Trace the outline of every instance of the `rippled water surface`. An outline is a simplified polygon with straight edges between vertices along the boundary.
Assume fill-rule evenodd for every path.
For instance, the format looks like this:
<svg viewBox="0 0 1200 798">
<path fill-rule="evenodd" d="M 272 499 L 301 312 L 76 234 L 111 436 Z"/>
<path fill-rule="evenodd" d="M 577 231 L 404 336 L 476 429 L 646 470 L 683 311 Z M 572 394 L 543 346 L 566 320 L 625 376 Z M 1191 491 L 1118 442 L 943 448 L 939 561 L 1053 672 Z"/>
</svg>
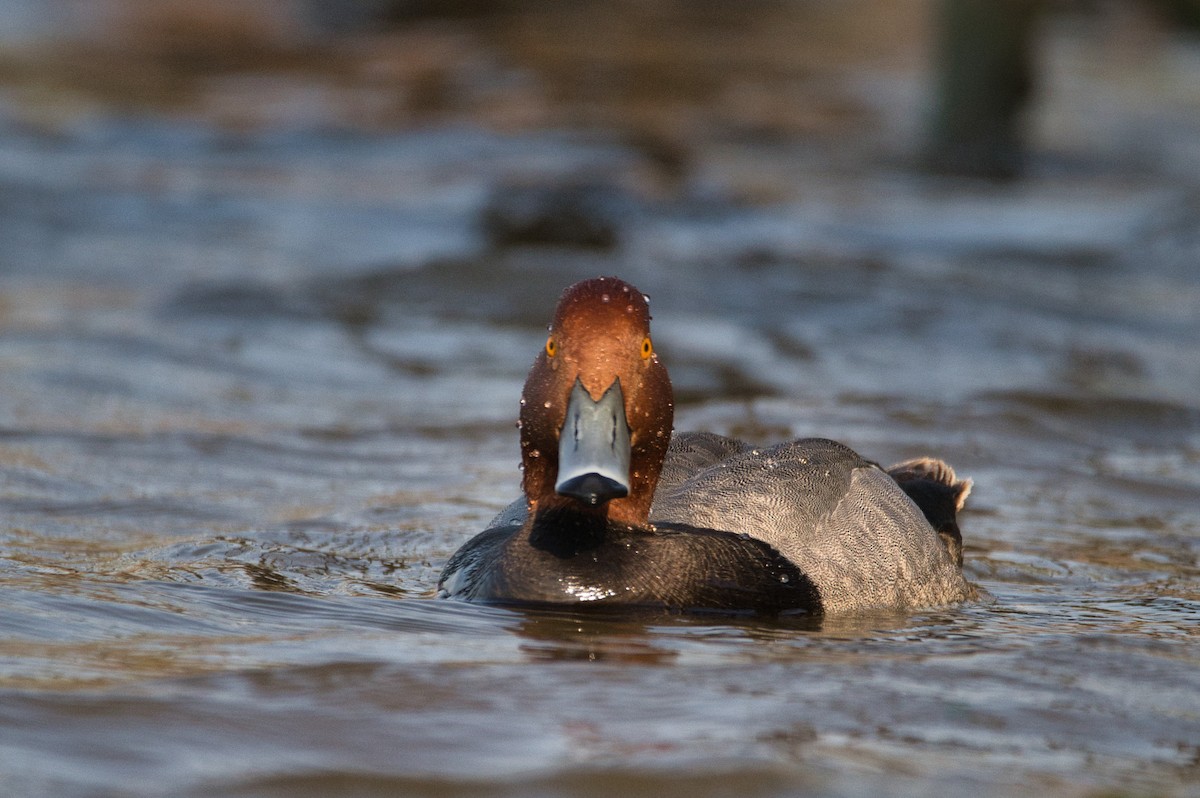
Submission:
<svg viewBox="0 0 1200 798">
<path fill-rule="evenodd" d="M 646 155 L 617 137 L 538 131 L 502 134 L 464 124 L 392 133 L 327 133 L 275 128 L 233 136 L 205 122 L 118 117 L 85 120 L 50 137 L 13 117 L 0 123 L 0 770 L 6 795 L 505 795 L 1198 795 L 1200 784 L 1200 159 L 1164 171 L 1061 164 L 1008 187 L 929 181 L 893 164 L 839 171 L 806 148 L 759 141 L 722 170 L 785 169 L 812 181 L 796 195 L 751 203 L 705 186 L 666 197 L 635 189 Z M 517 395 L 560 290 L 576 278 L 619 273 L 651 295 L 656 343 L 681 397 L 676 423 L 766 441 L 805 434 L 833 437 L 882 462 L 933 452 L 976 481 L 963 524 L 968 575 L 991 595 L 979 604 L 917 613 L 819 621 L 556 614 L 475 607 L 432 598 L 441 564 L 517 494 Z M 584 246 L 502 246 L 487 222 L 503 185 L 567 186 L 579 184 L 613 240 Z M 1160 133 L 1184 152 L 1195 126 Z"/>
</svg>

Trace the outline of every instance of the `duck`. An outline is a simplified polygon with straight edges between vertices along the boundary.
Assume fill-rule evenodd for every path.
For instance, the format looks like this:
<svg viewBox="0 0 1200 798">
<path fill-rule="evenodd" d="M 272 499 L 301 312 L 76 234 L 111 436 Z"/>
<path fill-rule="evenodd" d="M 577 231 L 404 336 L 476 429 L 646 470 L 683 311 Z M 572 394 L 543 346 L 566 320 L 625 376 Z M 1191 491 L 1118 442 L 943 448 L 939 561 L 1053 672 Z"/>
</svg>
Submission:
<svg viewBox="0 0 1200 798">
<path fill-rule="evenodd" d="M 614 609 L 637 608 L 687 612 L 824 615 L 945 606 L 978 596 L 962 570 L 962 538 L 957 519 L 972 486 L 941 460 L 924 456 L 885 469 L 832 439 L 804 438 L 763 446 L 710 432 L 675 432 L 672 381 L 651 340 L 649 298 L 619 277 L 598 277 L 570 285 L 559 298 L 545 343 L 530 368 L 520 400 L 521 495 L 448 559 L 437 583 L 438 597 L 501 605 Z"/>
</svg>

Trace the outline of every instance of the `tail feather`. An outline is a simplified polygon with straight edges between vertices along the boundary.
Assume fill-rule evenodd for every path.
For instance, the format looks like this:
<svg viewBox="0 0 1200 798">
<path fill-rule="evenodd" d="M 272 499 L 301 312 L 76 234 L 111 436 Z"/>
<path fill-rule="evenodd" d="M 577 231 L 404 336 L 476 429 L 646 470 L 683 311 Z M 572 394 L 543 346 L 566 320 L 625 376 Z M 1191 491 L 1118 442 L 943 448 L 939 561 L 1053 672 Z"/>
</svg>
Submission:
<svg viewBox="0 0 1200 798">
<path fill-rule="evenodd" d="M 974 483 L 969 479 L 959 480 L 952 467 L 943 461 L 933 458 L 923 457 L 902 462 L 890 467 L 887 471 L 904 491 L 917 505 L 931 525 L 938 533 L 952 558 L 960 567 L 962 563 L 962 537 L 957 521 L 957 513 L 961 511 Z"/>
</svg>

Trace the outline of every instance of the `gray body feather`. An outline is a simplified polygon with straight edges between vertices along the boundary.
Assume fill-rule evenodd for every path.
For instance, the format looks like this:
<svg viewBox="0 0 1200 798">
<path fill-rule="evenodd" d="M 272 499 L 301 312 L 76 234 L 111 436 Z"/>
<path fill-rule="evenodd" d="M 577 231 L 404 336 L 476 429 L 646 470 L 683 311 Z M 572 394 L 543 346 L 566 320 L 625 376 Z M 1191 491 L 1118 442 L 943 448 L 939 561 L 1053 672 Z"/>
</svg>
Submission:
<svg viewBox="0 0 1200 798">
<path fill-rule="evenodd" d="M 924 515 L 889 474 L 839 443 L 822 439 L 803 439 L 761 448 L 709 433 L 682 433 L 673 440 L 651 514 L 651 521 L 667 521 L 745 533 L 772 545 L 817 585 L 826 612 L 845 612 L 875 608 L 933 606 L 969 599 L 975 592 Z"/>
</svg>

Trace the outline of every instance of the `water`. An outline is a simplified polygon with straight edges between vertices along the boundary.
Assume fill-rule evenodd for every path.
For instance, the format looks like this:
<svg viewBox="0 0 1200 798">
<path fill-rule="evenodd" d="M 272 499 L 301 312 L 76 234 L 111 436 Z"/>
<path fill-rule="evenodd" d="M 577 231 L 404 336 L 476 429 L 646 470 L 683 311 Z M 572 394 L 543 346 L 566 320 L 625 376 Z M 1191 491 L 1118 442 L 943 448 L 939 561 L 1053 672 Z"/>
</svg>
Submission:
<svg viewBox="0 0 1200 798">
<path fill-rule="evenodd" d="M 607 197 L 620 244 L 611 249 L 491 248 L 480 224 L 494 188 L 516 179 L 554 185 L 585 175 L 636 186 L 645 156 L 617 138 L 557 132 L 490 133 L 466 124 L 402 133 L 326 133 L 275 128 L 232 136 L 207 122 L 138 117 L 88 118 L 50 138 L 12 118 L 0 130 L 0 763 L 5 794 L 71 796 L 579 795 L 1200 794 L 1200 358 L 1200 173 L 1055 165 L 1010 188 L 930 182 L 888 164 L 832 168 L 828 153 L 764 142 L 738 152 L 728 180 L 770 163 L 811 177 L 797 196 L 750 204 L 701 186 L 665 201 L 624 187 Z M 677 423 L 766 441 L 813 433 L 836 438 L 885 463 L 933 452 L 976 481 L 963 526 L 967 572 L 991 597 L 966 607 L 825 621 L 583 615 L 474 607 L 432 599 L 441 564 L 517 492 L 516 401 L 559 291 L 575 278 L 618 273 L 651 295 L 656 343 L 681 397 Z M 1191 126 L 1159 134 L 1183 152 Z"/>
</svg>

